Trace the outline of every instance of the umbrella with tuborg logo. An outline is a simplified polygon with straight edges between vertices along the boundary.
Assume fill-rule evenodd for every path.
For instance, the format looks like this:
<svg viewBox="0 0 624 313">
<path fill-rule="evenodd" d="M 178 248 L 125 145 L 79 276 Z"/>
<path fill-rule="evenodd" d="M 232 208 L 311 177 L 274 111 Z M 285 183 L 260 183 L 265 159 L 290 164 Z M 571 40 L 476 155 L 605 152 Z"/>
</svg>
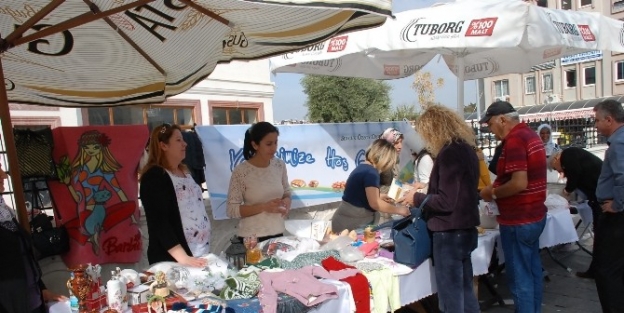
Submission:
<svg viewBox="0 0 624 313">
<path fill-rule="evenodd" d="M 390 13 L 392 3 L 388 0 L 160 0 L 2 0 L 0 7 L 0 71 L 4 84 L 0 84 L 0 116 L 9 152 L 9 161 L 20 221 L 27 225 L 24 202 L 11 129 L 8 102 L 54 106 L 79 107 L 108 106 L 165 102 L 166 98 L 183 92 L 208 76 L 218 63 L 234 60 L 251 60 L 279 54 L 316 43 L 334 35 L 382 24 Z"/>
<path fill-rule="evenodd" d="M 389 19 L 381 27 L 356 32 L 332 38 L 323 43 L 270 59 L 272 71 L 281 72 L 384 79 L 392 79 L 410 76 L 419 70 L 437 55 L 441 55 L 450 69 L 458 76 L 458 111 L 463 112 L 463 81 L 504 74 L 528 72 L 534 66 L 565 56 L 596 50 L 624 51 L 624 22 L 593 13 L 543 8 L 523 1 L 497 0 L 462 0 L 451 3 L 397 13 L 395 19 Z"/>
</svg>

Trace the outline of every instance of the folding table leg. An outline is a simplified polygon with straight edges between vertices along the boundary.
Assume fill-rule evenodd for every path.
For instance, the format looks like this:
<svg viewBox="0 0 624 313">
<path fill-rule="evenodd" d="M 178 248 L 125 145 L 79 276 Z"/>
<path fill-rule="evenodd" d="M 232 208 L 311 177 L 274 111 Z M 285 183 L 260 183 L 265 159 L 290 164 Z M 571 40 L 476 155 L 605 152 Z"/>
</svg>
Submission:
<svg viewBox="0 0 624 313">
<path fill-rule="evenodd" d="M 568 267 L 564 264 L 558 259 L 554 256 L 550 248 L 545 248 L 547 252 L 553 261 L 560 266 L 570 273 L 572 272 L 572 269 Z"/>
<path fill-rule="evenodd" d="M 479 276 L 479 281 L 484 284 L 484 285 L 488 291 L 494 298 L 495 302 L 496 302 L 501 306 L 505 306 L 505 303 L 502 297 L 498 292 L 490 279 L 487 274 L 485 275 Z"/>
</svg>

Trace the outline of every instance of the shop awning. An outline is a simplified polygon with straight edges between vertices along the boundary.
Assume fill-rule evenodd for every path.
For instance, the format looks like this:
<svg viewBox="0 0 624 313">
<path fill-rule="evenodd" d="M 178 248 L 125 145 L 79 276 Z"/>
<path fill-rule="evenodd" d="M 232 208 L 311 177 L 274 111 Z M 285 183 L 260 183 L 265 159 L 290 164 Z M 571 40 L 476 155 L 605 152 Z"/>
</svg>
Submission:
<svg viewBox="0 0 624 313">
<path fill-rule="evenodd" d="M 624 101 L 624 95 L 610 97 L 598 98 L 586 100 L 571 101 L 541 105 L 528 106 L 517 108 L 522 120 L 559 120 L 581 118 L 593 116 L 593 107 L 600 102 L 609 99 L 617 101 L 621 103 Z M 478 120 L 479 118 L 476 112 L 464 116 L 466 120 Z"/>
</svg>

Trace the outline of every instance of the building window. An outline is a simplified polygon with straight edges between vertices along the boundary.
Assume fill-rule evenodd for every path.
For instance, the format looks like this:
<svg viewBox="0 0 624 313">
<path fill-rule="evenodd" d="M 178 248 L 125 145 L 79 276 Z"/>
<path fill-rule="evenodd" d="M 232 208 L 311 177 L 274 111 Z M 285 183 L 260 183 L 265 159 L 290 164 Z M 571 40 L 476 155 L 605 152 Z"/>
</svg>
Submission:
<svg viewBox="0 0 624 313">
<path fill-rule="evenodd" d="M 504 101 L 509 94 L 509 81 L 507 80 L 497 80 L 499 81 L 494 81 L 495 92 L 495 96 L 497 100 L 502 100 Z"/>
<path fill-rule="evenodd" d="M 589 6 L 593 5 L 592 4 L 592 0 L 579 0 L 579 3 L 580 7 Z"/>
<path fill-rule="evenodd" d="M 561 0 L 561 9 L 566 10 L 571 10 L 572 8 L 572 0 Z"/>
<path fill-rule="evenodd" d="M 535 81 L 535 76 L 530 76 L 525 78 L 525 93 L 528 94 L 533 94 L 536 92 Z"/>
<path fill-rule="evenodd" d="M 258 121 L 258 117 L 259 109 L 255 108 L 247 108 L 225 107 L 216 107 L 212 107 L 212 118 L 213 116 L 212 124 L 217 125 L 225 125 L 246 124 L 250 124 L 254 123 Z"/>
<path fill-rule="evenodd" d="M 624 11 L 624 0 L 615 0 L 617 1 L 613 1 L 612 9 L 612 13 L 616 13 Z"/>
<path fill-rule="evenodd" d="M 615 63 L 615 81 L 622 82 L 620 81 L 624 81 L 624 61 L 620 61 Z"/>
<path fill-rule="evenodd" d="M 112 125 L 110 108 L 88 108 L 88 119 L 89 125 L 97 126 L 104 125 Z"/>
<path fill-rule="evenodd" d="M 570 70 L 566 70 L 565 72 L 566 84 L 566 88 L 575 88 L 577 83 L 576 73 L 576 69 L 572 69 Z"/>
<path fill-rule="evenodd" d="M 595 85 L 596 81 L 596 71 L 595 67 L 585 67 L 584 70 L 584 85 L 587 86 L 591 85 Z"/>
<path fill-rule="evenodd" d="M 88 108 L 87 111 L 89 125 L 139 125 L 143 124 L 147 125 L 150 130 L 165 123 L 177 124 L 184 128 L 189 128 L 193 127 L 195 123 L 194 112 L 194 106 L 189 106 L 122 106 L 124 107 L 102 108 Z"/>
<path fill-rule="evenodd" d="M 537 0 L 537 4 L 538 6 L 547 8 L 548 6 L 548 1 L 546 0 Z"/>
<path fill-rule="evenodd" d="M 553 84 L 552 73 L 544 73 L 542 76 L 542 91 L 545 92 L 549 92 L 553 90 Z"/>
</svg>

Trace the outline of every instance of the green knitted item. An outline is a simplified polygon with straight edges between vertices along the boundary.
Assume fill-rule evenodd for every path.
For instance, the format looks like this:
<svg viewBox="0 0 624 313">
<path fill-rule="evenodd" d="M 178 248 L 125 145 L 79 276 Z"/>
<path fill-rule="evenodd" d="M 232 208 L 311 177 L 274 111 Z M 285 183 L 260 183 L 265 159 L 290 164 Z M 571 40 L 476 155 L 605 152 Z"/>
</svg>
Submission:
<svg viewBox="0 0 624 313">
<path fill-rule="evenodd" d="M 256 272 L 252 272 L 247 274 L 239 274 L 233 277 L 228 277 L 225 281 L 226 286 L 221 290 L 220 297 L 227 300 L 238 299 L 246 299 L 253 298 L 259 292 L 260 286 L 260 282 L 258 274 Z"/>
<path fill-rule="evenodd" d="M 255 266 L 263 270 L 265 269 L 280 268 L 280 265 L 277 258 L 271 257 L 269 257 L 258 263 L 253 266 Z"/>
<path fill-rule="evenodd" d="M 322 261 L 331 256 L 337 259 L 341 258 L 337 250 L 327 250 L 325 251 L 320 251 L 305 253 L 299 255 L 291 262 L 284 260 L 280 260 L 281 268 L 286 269 L 299 269 L 308 266 L 312 265 L 321 264 L 321 260 Z"/>
</svg>

